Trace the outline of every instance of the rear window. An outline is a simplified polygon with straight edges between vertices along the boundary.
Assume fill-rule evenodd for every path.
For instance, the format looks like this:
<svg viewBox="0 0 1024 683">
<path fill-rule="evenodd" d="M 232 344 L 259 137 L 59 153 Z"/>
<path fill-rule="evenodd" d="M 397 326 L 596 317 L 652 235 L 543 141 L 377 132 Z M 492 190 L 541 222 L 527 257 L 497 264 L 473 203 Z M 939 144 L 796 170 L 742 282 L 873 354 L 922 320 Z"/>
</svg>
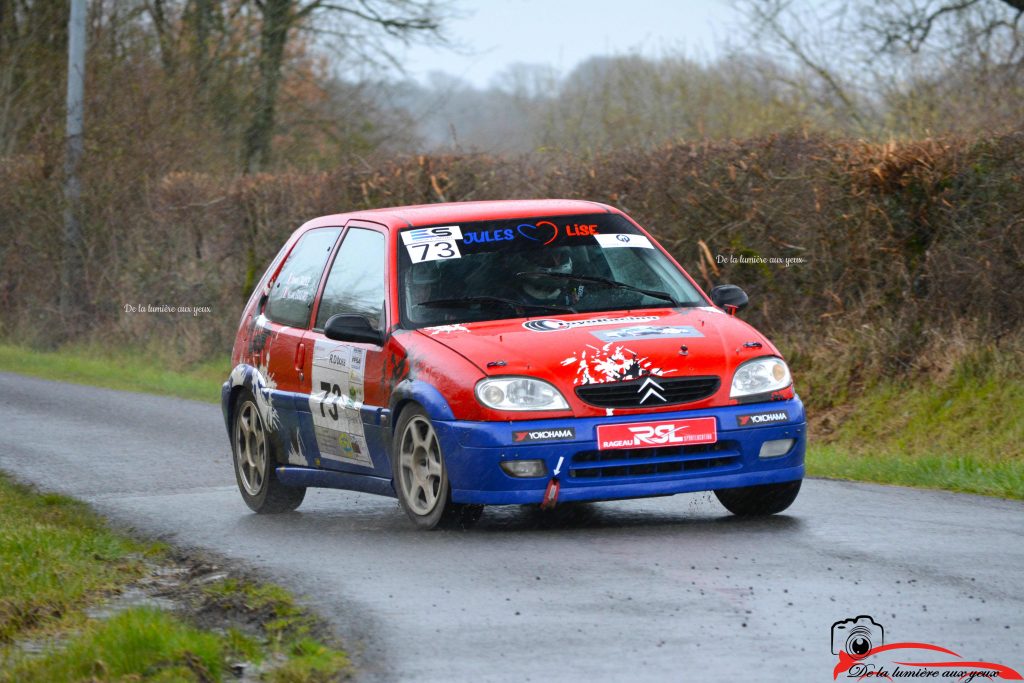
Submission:
<svg viewBox="0 0 1024 683">
<path fill-rule="evenodd" d="M 265 309 L 265 316 L 273 322 L 293 327 L 306 328 L 309 323 L 313 301 L 328 259 L 340 233 L 340 228 L 323 228 L 311 230 L 304 234 L 289 254 L 273 284 Z"/>
</svg>

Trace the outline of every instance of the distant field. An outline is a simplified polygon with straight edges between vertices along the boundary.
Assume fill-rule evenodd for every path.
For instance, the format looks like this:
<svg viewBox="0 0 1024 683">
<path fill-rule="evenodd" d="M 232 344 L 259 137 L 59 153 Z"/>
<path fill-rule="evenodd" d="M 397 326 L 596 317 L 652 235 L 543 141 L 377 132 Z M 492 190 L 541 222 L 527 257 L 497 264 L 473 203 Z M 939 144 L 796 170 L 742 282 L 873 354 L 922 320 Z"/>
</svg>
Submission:
<svg viewBox="0 0 1024 683">
<path fill-rule="evenodd" d="M 979 362 L 964 362 L 944 381 L 881 383 L 860 393 L 840 407 L 828 409 L 830 428 L 813 430 L 807 462 L 809 476 L 861 480 L 1024 499 L 1024 381 L 1011 359 L 989 359 Z M 175 371 L 128 355 L 95 355 L 93 351 L 74 350 L 46 353 L 0 344 L 0 369 L 49 379 L 212 402 L 219 401 L 220 387 L 229 370 L 227 358 Z M 813 397 L 803 396 L 811 404 L 810 411 L 814 417 Z"/>
</svg>

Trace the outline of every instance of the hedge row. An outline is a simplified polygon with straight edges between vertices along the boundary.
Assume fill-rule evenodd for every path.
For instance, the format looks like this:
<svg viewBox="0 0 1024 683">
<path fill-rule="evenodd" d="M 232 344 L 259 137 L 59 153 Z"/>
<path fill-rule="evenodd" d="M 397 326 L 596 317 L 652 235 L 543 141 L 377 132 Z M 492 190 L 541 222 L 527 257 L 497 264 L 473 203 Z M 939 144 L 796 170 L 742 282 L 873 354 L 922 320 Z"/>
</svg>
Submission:
<svg viewBox="0 0 1024 683">
<path fill-rule="evenodd" d="M 945 354 L 1019 335 L 1024 307 L 1024 132 L 977 140 L 939 139 L 881 145 L 789 135 L 722 144 L 678 144 L 654 150 L 621 151 L 584 160 L 553 151 L 512 158 L 472 155 L 349 160 L 330 172 L 221 177 L 183 172 L 151 178 L 136 164 L 97 163 L 86 174 L 86 289 L 91 338 L 162 348 L 184 360 L 196 360 L 229 348 L 246 287 L 293 229 L 312 216 L 362 208 L 447 201 L 537 197 L 585 198 L 620 206 L 653 232 L 705 287 L 730 281 L 747 289 L 753 305 L 745 317 L 781 342 L 794 361 L 836 371 L 834 381 L 846 385 L 869 376 L 941 364 Z M 0 334 L 44 345 L 57 324 L 61 213 L 59 182 L 52 166 L 36 158 L 0 159 Z M 125 305 L 209 307 L 210 313 L 155 314 L 125 313 Z"/>
</svg>

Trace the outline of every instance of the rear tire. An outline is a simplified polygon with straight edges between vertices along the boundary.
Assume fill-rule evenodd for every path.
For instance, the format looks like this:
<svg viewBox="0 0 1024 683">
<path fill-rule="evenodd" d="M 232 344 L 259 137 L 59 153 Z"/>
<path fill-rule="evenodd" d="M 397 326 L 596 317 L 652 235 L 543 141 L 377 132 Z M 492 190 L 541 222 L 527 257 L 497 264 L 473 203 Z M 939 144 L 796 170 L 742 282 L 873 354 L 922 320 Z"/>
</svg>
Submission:
<svg viewBox="0 0 1024 683">
<path fill-rule="evenodd" d="M 402 412 L 395 431 L 391 451 L 391 459 L 395 490 L 400 504 L 403 510 L 416 527 L 426 530 L 437 528 L 469 528 L 479 520 L 483 510 L 481 505 L 456 504 L 451 501 L 450 488 L 445 461 L 436 432 L 429 417 L 423 408 L 417 405 L 409 407 Z"/>
<path fill-rule="evenodd" d="M 268 431 L 253 394 L 247 390 L 240 392 L 235 402 L 232 421 L 232 453 L 237 485 L 244 500 L 250 509 L 259 514 L 270 514 L 294 511 L 302 502 L 306 492 L 306 487 L 286 486 L 278 480 L 275 470 L 277 462 L 275 445 L 277 441 Z"/>
<path fill-rule="evenodd" d="M 734 515 L 743 517 L 765 516 L 785 511 L 795 500 L 800 490 L 802 479 L 790 482 L 719 490 L 713 491 L 721 504 Z"/>
</svg>

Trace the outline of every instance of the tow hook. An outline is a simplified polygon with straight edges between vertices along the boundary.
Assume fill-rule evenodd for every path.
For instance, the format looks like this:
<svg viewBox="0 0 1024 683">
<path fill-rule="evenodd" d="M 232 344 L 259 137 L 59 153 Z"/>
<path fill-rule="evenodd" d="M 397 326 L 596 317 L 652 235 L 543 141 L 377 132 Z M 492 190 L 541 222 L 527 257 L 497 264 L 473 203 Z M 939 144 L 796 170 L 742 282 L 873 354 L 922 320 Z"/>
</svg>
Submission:
<svg viewBox="0 0 1024 683">
<path fill-rule="evenodd" d="M 543 499 L 540 506 L 541 510 L 551 510 L 556 506 L 560 489 L 560 483 L 557 477 L 553 477 L 550 481 L 545 491 Z"/>
</svg>

